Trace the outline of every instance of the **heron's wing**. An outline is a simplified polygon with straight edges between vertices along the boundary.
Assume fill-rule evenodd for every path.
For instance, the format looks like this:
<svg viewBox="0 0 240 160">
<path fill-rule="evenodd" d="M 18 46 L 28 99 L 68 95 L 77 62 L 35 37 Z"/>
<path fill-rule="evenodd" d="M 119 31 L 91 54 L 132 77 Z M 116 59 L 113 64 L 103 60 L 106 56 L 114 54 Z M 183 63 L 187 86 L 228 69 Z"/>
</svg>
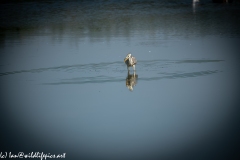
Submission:
<svg viewBox="0 0 240 160">
<path fill-rule="evenodd" d="M 133 65 L 137 63 L 137 61 L 135 57 L 132 57 Z"/>
</svg>

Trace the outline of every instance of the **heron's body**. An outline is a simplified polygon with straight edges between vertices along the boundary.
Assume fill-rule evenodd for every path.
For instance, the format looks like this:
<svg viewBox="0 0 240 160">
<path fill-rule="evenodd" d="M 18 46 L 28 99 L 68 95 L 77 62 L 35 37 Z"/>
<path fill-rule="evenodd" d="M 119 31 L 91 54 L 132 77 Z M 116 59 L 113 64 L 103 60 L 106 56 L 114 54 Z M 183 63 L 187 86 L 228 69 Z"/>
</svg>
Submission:
<svg viewBox="0 0 240 160">
<path fill-rule="evenodd" d="M 124 60 L 124 61 L 127 66 L 127 67 L 129 71 L 129 67 L 133 67 L 134 71 L 135 70 L 135 66 L 137 63 L 137 61 L 135 57 L 134 57 L 129 53 Z"/>
</svg>

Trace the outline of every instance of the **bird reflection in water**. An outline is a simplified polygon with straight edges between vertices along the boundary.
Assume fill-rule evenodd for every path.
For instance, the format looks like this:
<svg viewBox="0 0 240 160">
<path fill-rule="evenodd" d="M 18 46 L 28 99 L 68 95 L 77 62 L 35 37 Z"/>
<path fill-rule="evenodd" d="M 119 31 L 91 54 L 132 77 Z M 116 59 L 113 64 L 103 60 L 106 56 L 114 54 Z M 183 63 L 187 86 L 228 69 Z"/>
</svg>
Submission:
<svg viewBox="0 0 240 160">
<path fill-rule="evenodd" d="M 128 71 L 128 76 L 126 78 L 126 87 L 131 91 L 133 91 L 134 86 L 136 86 L 137 82 L 138 76 L 135 72 L 135 70 L 133 74 L 130 74 L 130 71 Z"/>
</svg>

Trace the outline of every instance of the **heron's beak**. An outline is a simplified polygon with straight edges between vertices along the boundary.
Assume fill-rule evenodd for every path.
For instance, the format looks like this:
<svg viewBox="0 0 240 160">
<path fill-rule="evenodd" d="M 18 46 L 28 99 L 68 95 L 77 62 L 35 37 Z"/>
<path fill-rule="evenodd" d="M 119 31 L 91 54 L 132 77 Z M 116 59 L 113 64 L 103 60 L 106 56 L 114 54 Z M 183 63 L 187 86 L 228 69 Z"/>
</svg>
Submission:
<svg viewBox="0 0 240 160">
<path fill-rule="evenodd" d="M 124 60 L 124 62 L 128 59 L 127 56 Z"/>
</svg>

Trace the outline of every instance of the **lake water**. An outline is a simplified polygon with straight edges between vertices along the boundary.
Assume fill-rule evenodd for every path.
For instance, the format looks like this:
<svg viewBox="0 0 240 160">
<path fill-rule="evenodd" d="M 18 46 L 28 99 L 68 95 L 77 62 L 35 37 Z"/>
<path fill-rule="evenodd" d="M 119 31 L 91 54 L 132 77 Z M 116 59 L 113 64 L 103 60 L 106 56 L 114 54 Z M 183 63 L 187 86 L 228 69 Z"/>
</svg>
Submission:
<svg viewBox="0 0 240 160">
<path fill-rule="evenodd" d="M 227 158 L 237 156 L 239 141 L 239 112 L 240 78 L 239 74 L 240 42 L 240 2 L 216 4 L 209 0 L 192 1 L 188 0 L 138 1 L 100 1 L 94 2 L 74 1 L 36 1 L 6 2 L 0 4 L 0 45 L 1 141 L 1 151 L 18 153 L 43 152 L 47 154 L 59 154 L 66 153 L 66 159 L 210 159 L 222 157 Z M 135 74 L 131 68 L 129 74 L 123 60 L 130 51 L 138 59 Z"/>
</svg>

